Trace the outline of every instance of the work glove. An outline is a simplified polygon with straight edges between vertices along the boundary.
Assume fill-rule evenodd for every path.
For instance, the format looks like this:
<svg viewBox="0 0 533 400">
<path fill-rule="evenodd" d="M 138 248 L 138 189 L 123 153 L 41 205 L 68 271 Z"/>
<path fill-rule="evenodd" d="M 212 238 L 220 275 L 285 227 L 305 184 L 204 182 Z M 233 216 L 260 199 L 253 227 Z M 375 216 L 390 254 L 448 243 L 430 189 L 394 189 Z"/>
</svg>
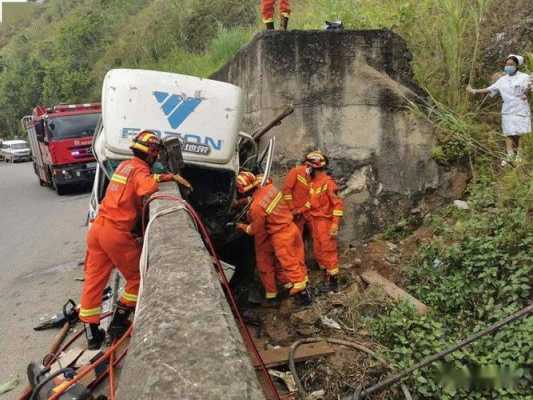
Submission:
<svg viewBox="0 0 533 400">
<path fill-rule="evenodd" d="M 330 228 L 330 236 L 332 237 L 336 237 L 338 235 L 338 231 L 339 229 L 338 224 L 334 223 L 333 223 Z"/>
<path fill-rule="evenodd" d="M 192 191 L 193 189 L 192 185 L 184 178 L 178 174 L 174 174 L 166 173 L 168 174 L 163 174 L 159 175 L 159 182 L 169 182 L 173 181 L 187 188 Z"/>
</svg>

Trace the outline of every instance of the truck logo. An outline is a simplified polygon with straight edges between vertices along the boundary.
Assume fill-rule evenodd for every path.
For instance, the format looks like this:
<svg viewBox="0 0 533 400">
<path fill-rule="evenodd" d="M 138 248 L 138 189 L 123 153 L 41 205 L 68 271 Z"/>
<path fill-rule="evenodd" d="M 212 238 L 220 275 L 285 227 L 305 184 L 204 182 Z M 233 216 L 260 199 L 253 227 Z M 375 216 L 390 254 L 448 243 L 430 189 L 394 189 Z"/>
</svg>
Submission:
<svg viewBox="0 0 533 400">
<path fill-rule="evenodd" d="M 182 95 L 170 94 L 168 92 L 154 91 L 153 94 L 157 102 L 161 104 L 161 108 L 167 119 L 171 127 L 174 129 L 178 128 L 198 106 L 202 101 L 202 99 L 189 97 L 185 98 Z"/>
</svg>

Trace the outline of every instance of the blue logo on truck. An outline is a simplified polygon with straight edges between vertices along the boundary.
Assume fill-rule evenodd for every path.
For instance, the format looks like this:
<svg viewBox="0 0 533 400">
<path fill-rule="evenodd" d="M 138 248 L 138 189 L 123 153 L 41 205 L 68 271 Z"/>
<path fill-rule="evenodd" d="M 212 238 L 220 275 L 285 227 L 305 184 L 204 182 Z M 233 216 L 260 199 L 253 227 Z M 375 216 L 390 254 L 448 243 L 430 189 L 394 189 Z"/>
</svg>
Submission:
<svg viewBox="0 0 533 400">
<path fill-rule="evenodd" d="M 158 103 L 161 104 L 161 108 L 167 119 L 171 127 L 174 129 L 178 128 L 198 106 L 203 101 L 199 98 L 190 98 L 192 97 L 185 98 L 182 96 L 159 91 L 154 91 L 153 94 Z"/>
</svg>

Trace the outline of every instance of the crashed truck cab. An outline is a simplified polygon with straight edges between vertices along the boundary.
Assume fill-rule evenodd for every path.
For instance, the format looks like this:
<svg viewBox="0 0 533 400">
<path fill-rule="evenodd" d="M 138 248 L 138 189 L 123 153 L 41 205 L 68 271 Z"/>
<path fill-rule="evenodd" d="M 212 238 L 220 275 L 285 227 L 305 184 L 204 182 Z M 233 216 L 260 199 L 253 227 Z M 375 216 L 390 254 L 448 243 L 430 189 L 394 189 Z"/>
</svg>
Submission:
<svg viewBox="0 0 533 400">
<path fill-rule="evenodd" d="M 254 139 L 249 135 L 239 131 L 243 112 L 242 92 L 239 87 L 226 83 L 171 73 L 143 70 L 115 69 L 108 72 L 104 80 L 102 95 L 102 118 L 95 135 L 93 148 L 98 164 L 89 212 L 89 220 L 94 219 L 112 173 L 120 162 L 133 156 L 129 148 L 133 136 L 143 129 L 152 130 L 165 141 L 179 137 L 183 162 L 181 174 L 192 183 L 194 190 L 187 199 L 204 219 L 212 234 L 224 237 L 224 226 L 232 217 L 231 206 L 235 197 L 235 178 L 243 164 L 246 168 L 259 172 L 270 169 L 270 165 L 264 165 L 264 159 L 271 163 L 274 144 L 273 139 L 260 154 Z"/>
</svg>

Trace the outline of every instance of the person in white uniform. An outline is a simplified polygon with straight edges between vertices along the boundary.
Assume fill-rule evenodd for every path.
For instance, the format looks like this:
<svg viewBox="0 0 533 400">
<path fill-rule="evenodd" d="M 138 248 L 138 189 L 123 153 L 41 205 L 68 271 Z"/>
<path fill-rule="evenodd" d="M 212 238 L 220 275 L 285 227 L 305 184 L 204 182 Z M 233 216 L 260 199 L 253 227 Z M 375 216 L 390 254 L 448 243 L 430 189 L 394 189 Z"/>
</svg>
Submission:
<svg viewBox="0 0 533 400">
<path fill-rule="evenodd" d="M 519 66 L 523 65 L 524 61 L 522 56 L 512 54 L 507 57 L 504 71 L 506 73 L 490 86 L 484 89 L 475 89 L 468 85 L 466 90 L 472 94 L 490 94 L 491 96 L 500 95 L 503 101 L 501 114 L 502 116 L 502 130 L 506 142 L 507 158 L 502 161 L 502 165 L 507 165 L 508 162 L 520 162 L 520 136 L 531 132 L 531 113 L 527 95 L 528 91 L 532 89 L 532 81 L 530 76 L 518 70 Z"/>
</svg>

